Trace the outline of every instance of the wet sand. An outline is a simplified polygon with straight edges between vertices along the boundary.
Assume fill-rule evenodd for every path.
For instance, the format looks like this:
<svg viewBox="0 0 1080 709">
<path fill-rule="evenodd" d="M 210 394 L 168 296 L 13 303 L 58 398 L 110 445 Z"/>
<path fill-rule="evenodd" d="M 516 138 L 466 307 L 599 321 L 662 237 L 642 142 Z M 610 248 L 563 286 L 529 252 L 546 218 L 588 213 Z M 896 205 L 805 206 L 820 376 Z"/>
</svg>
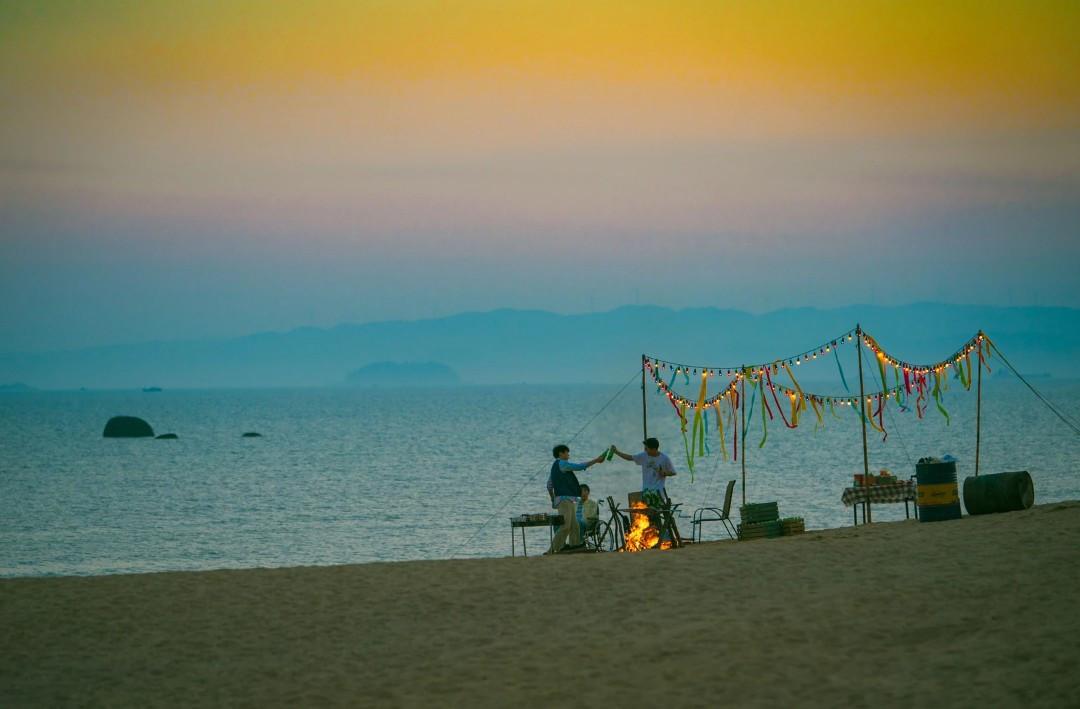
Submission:
<svg viewBox="0 0 1080 709">
<path fill-rule="evenodd" d="M 0 580 L 0 702 L 4 707 L 75 705 L 239 705 L 466 706 L 549 705 L 567 700 L 586 705 L 741 706 L 1067 706 L 1080 699 L 1080 501 L 1045 505 L 1021 512 L 936 523 L 892 522 L 748 542 L 713 542 L 668 552 L 392 563 L 334 567 Z"/>
</svg>

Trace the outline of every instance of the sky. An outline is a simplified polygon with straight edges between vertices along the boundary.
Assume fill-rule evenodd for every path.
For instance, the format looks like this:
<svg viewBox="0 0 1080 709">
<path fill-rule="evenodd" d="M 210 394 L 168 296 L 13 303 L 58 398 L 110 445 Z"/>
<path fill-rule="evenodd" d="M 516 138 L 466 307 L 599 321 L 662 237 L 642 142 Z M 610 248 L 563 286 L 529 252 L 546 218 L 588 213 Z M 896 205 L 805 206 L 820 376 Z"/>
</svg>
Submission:
<svg viewBox="0 0 1080 709">
<path fill-rule="evenodd" d="M 143 341 L 229 336 L 301 326 L 429 317 L 504 307 L 586 312 L 641 302 L 674 307 L 715 306 L 761 312 L 784 307 L 940 302 L 1003 305 L 1080 305 L 1080 3 L 992 0 L 978 3 L 868 0 L 719 2 L 397 1 L 216 2 L 0 2 L 0 351 L 35 351 Z"/>
</svg>

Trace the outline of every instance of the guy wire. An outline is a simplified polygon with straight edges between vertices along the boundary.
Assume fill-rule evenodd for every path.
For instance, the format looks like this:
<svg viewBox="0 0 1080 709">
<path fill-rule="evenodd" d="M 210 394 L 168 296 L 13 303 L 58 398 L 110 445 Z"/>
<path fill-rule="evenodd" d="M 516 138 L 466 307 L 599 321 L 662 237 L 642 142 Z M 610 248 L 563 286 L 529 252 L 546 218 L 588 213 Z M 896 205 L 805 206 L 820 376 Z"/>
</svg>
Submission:
<svg viewBox="0 0 1080 709">
<path fill-rule="evenodd" d="M 520 488 L 504 501 L 476 530 L 459 548 L 463 549 L 468 547 L 476 539 L 486 526 L 529 486 L 546 469 L 544 469 L 531 475 Z M 590 425 L 625 391 L 627 387 L 641 376 L 641 371 L 639 367 L 628 381 L 567 441 L 568 446 Z"/>
</svg>

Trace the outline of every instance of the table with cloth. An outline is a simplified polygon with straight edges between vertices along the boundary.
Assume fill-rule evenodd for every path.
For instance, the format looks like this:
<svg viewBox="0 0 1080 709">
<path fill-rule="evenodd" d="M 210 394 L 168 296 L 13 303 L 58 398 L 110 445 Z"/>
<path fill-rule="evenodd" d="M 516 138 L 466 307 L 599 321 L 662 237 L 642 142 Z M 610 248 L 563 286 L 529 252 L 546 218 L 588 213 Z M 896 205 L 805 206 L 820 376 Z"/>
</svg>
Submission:
<svg viewBox="0 0 1080 709">
<path fill-rule="evenodd" d="M 914 480 L 905 480 L 894 483 L 880 484 L 866 486 L 848 487 L 844 489 L 841 499 L 845 506 L 854 506 L 853 513 L 855 525 L 858 525 L 858 510 L 861 505 L 863 509 L 863 522 L 866 523 L 866 503 L 875 504 L 904 502 L 906 518 L 910 518 L 909 502 L 917 503 L 917 488 Z M 918 517 L 918 509 L 916 503 L 915 508 L 916 519 Z"/>
</svg>

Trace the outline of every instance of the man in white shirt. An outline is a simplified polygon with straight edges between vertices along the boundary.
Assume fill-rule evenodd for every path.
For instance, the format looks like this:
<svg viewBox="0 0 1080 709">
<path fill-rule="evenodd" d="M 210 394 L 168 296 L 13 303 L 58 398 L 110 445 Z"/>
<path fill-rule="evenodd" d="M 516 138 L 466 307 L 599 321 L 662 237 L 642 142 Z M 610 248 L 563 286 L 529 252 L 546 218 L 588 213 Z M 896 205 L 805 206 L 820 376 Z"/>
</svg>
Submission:
<svg viewBox="0 0 1080 709">
<path fill-rule="evenodd" d="M 659 450 L 660 446 L 658 439 L 650 437 L 643 441 L 645 451 L 632 455 L 620 451 L 613 444 L 611 448 L 615 454 L 625 460 L 634 462 L 640 465 L 642 469 L 642 492 L 651 491 L 660 494 L 662 498 L 666 499 L 665 480 L 677 474 L 670 458 Z"/>
</svg>

